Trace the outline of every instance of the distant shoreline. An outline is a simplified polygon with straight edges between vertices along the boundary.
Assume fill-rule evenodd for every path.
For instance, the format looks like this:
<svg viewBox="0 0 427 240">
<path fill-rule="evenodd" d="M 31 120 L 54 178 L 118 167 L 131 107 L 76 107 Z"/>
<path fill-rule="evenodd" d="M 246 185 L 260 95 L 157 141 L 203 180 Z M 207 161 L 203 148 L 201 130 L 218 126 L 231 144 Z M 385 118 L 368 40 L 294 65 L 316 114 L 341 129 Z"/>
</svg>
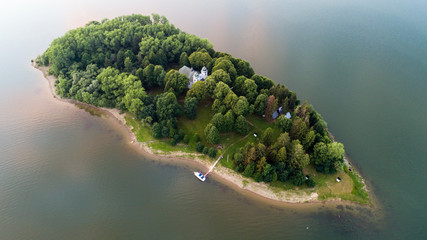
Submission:
<svg viewBox="0 0 427 240">
<path fill-rule="evenodd" d="M 318 195 L 314 190 L 310 194 L 298 190 L 278 191 L 270 186 L 262 182 L 257 182 L 249 178 L 244 177 L 230 169 L 217 165 L 213 171 L 213 177 L 218 176 L 218 180 L 225 184 L 242 193 L 249 193 L 254 196 L 267 200 L 272 200 L 274 204 L 278 203 L 289 204 L 301 204 L 305 205 L 308 203 L 317 204 L 350 203 L 355 204 L 354 202 L 340 199 L 319 200 Z M 213 163 L 205 158 L 203 154 L 193 153 L 192 154 L 177 151 L 170 153 L 163 153 L 148 146 L 142 142 L 137 142 L 137 139 L 131 128 L 126 123 L 125 114 L 121 114 L 119 110 L 100 107 L 70 99 L 61 98 L 55 91 L 55 83 L 56 79 L 53 75 L 48 75 L 47 70 L 50 68 L 42 66 L 38 67 L 32 62 L 33 67 L 41 71 L 48 82 L 50 91 L 53 97 L 62 102 L 70 103 L 75 105 L 89 108 L 95 110 L 100 111 L 117 124 L 125 129 L 127 133 L 129 143 L 142 154 L 149 157 L 174 162 L 183 162 L 200 165 L 206 171 Z M 195 177 L 194 181 L 199 181 Z"/>
</svg>

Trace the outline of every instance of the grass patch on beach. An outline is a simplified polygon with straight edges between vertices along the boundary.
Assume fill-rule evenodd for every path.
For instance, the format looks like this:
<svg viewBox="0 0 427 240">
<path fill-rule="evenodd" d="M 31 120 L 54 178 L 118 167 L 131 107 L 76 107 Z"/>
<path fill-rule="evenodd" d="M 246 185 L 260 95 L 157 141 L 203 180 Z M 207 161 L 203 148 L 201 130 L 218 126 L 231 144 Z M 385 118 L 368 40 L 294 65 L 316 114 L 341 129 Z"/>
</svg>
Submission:
<svg viewBox="0 0 427 240">
<path fill-rule="evenodd" d="M 320 173 L 315 171 L 314 167 L 311 165 L 305 169 L 305 173 L 309 175 L 316 183 L 315 189 L 318 194 L 319 200 L 338 199 L 347 200 L 364 204 L 370 204 L 370 200 L 362 182 L 361 183 L 362 179 L 358 175 L 353 172 L 349 172 L 347 168 L 334 174 L 326 174 Z M 341 178 L 340 182 L 336 181 L 337 177 Z"/>
<path fill-rule="evenodd" d="M 352 171 L 351 172 L 346 168 L 344 168 L 344 170 L 353 181 L 353 183 L 352 198 L 347 200 L 357 201 L 363 204 L 371 204 L 368 193 L 365 188 L 365 186 L 362 179 L 356 172 Z"/>
<path fill-rule="evenodd" d="M 151 133 L 151 129 L 150 128 L 146 126 L 142 126 L 142 124 L 133 117 L 127 114 L 126 114 L 124 118 L 125 118 L 126 122 L 127 125 L 132 127 L 132 132 L 134 133 L 136 137 L 138 142 L 143 142 L 152 141 L 155 139 L 154 138 Z"/>
<path fill-rule="evenodd" d="M 153 141 L 146 144 L 154 150 L 157 150 L 162 152 L 165 154 L 171 154 L 169 153 L 180 151 L 186 153 L 193 153 L 196 151 L 191 150 L 188 146 L 183 144 L 179 144 L 175 146 L 170 145 L 169 141 L 165 140 L 162 140 L 158 141 Z"/>
</svg>

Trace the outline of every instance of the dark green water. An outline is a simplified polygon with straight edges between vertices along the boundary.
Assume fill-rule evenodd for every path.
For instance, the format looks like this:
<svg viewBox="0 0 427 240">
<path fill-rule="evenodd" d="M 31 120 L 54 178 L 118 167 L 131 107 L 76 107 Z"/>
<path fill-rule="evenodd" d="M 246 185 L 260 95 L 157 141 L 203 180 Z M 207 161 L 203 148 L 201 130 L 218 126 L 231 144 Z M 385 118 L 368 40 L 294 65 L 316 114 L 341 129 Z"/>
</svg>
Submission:
<svg viewBox="0 0 427 240">
<path fill-rule="evenodd" d="M 425 94 L 427 86 L 427 4 L 424 0 L 391 4 L 387 1 L 273 1 L 162 1 L 150 2 L 125 0 L 113 3 L 77 1 L 52 1 L 3 3 L 0 13 L 0 239 L 315 239 L 426 239 L 427 214 L 426 163 L 427 108 Z M 124 133 L 104 118 L 96 117 L 72 105 L 56 101 L 49 93 L 47 82 L 38 71 L 31 67 L 29 60 L 45 50 L 53 39 L 91 20 L 133 13 L 149 14 L 153 12 L 165 15 L 179 28 L 210 40 L 216 48 L 250 61 L 257 72 L 284 84 L 314 105 L 327 121 L 330 129 L 339 141 L 343 142 L 352 161 L 366 178 L 380 205 L 380 210 L 369 211 L 353 206 L 290 206 L 276 207 L 230 189 L 213 177 L 204 185 L 194 179 L 191 172 L 198 167 L 159 162 L 143 157 L 129 147 Z"/>
</svg>

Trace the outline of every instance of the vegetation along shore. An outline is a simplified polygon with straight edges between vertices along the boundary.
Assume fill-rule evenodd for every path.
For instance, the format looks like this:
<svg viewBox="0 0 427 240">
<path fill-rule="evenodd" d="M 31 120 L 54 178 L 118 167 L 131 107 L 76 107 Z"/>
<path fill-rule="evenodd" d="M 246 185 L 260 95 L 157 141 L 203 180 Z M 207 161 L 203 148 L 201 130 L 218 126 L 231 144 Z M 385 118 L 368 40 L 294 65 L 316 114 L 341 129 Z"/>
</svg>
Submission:
<svg viewBox="0 0 427 240">
<path fill-rule="evenodd" d="M 150 17 L 139 15 L 122 16 L 111 20 L 91 21 L 86 26 L 69 31 L 65 35 L 54 40 L 46 51 L 35 59 L 34 64 L 48 79 L 55 97 L 64 101 L 92 106 L 108 113 L 129 128 L 133 143 L 148 153 L 171 158 L 196 162 L 208 168 L 219 155 L 225 156 L 213 172 L 234 185 L 273 200 L 296 203 L 344 200 L 371 205 L 365 182 L 345 158 L 344 146 L 333 138 L 320 114 L 307 102 L 301 103 L 296 93 L 264 76 L 256 75 L 249 62 L 215 50 L 209 41 L 181 31 L 164 17 L 154 14 Z"/>
</svg>

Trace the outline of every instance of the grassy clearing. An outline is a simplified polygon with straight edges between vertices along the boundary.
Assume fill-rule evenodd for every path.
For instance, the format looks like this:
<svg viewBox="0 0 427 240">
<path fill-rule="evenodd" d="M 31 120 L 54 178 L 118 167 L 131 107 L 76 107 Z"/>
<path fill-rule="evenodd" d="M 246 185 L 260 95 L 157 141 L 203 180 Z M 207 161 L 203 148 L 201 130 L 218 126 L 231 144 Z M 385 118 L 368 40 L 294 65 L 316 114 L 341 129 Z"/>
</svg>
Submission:
<svg viewBox="0 0 427 240">
<path fill-rule="evenodd" d="M 126 123 L 128 126 L 132 126 L 132 131 L 135 135 L 137 139 L 138 142 L 142 142 L 153 141 L 154 139 L 152 136 L 150 127 L 142 126 L 140 122 L 138 121 L 133 117 L 127 114 L 125 116 Z"/>
<path fill-rule="evenodd" d="M 204 131 L 205 127 L 209 124 L 214 114 L 211 111 L 211 107 L 210 103 L 206 102 L 203 102 L 198 106 L 196 114 L 196 119 L 192 120 L 189 119 L 185 116 L 181 116 L 178 120 L 178 128 L 183 130 L 185 133 L 191 137 L 190 145 L 195 146 L 194 134 L 199 134 L 202 140 L 202 142 L 206 143 L 206 140 L 204 135 Z"/>
<path fill-rule="evenodd" d="M 334 174 L 324 174 L 316 172 L 313 166 L 311 165 L 305 169 L 304 168 L 304 173 L 310 175 L 316 183 L 315 189 L 319 196 L 319 200 L 336 199 L 349 200 L 355 202 L 363 204 L 370 204 L 370 200 L 362 182 L 360 177 L 353 172 L 349 172 L 347 168 L 341 171 Z M 337 177 L 341 177 L 341 182 L 336 181 Z"/>
<path fill-rule="evenodd" d="M 194 153 L 195 151 L 188 147 L 188 145 L 183 144 L 179 144 L 175 146 L 170 145 L 168 140 L 158 140 L 157 141 L 153 141 L 146 144 L 154 150 L 158 150 L 165 154 L 167 154 L 173 152 L 180 151 L 186 153 Z"/>
<path fill-rule="evenodd" d="M 273 137 L 276 138 L 280 135 L 281 132 L 279 128 L 274 124 L 268 122 L 263 118 L 259 116 L 253 115 L 251 115 L 246 117 L 248 121 L 254 125 L 255 131 L 256 132 L 261 136 L 265 130 L 266 129 L 270 127 L 273 131 Z"/>
<path fill-rule="evenodd" d="M 365 188 L 365 186 L 363 182 L 362 183 L 363 179 L 354 171 L 350 172 L 347 168 L 344 168 L 344 170 L 353 181 L 353 183 L 352 198 L 347 200 L 357 201 L 363 204 L 371 204 L 368 193 Z"/>
</svg>

